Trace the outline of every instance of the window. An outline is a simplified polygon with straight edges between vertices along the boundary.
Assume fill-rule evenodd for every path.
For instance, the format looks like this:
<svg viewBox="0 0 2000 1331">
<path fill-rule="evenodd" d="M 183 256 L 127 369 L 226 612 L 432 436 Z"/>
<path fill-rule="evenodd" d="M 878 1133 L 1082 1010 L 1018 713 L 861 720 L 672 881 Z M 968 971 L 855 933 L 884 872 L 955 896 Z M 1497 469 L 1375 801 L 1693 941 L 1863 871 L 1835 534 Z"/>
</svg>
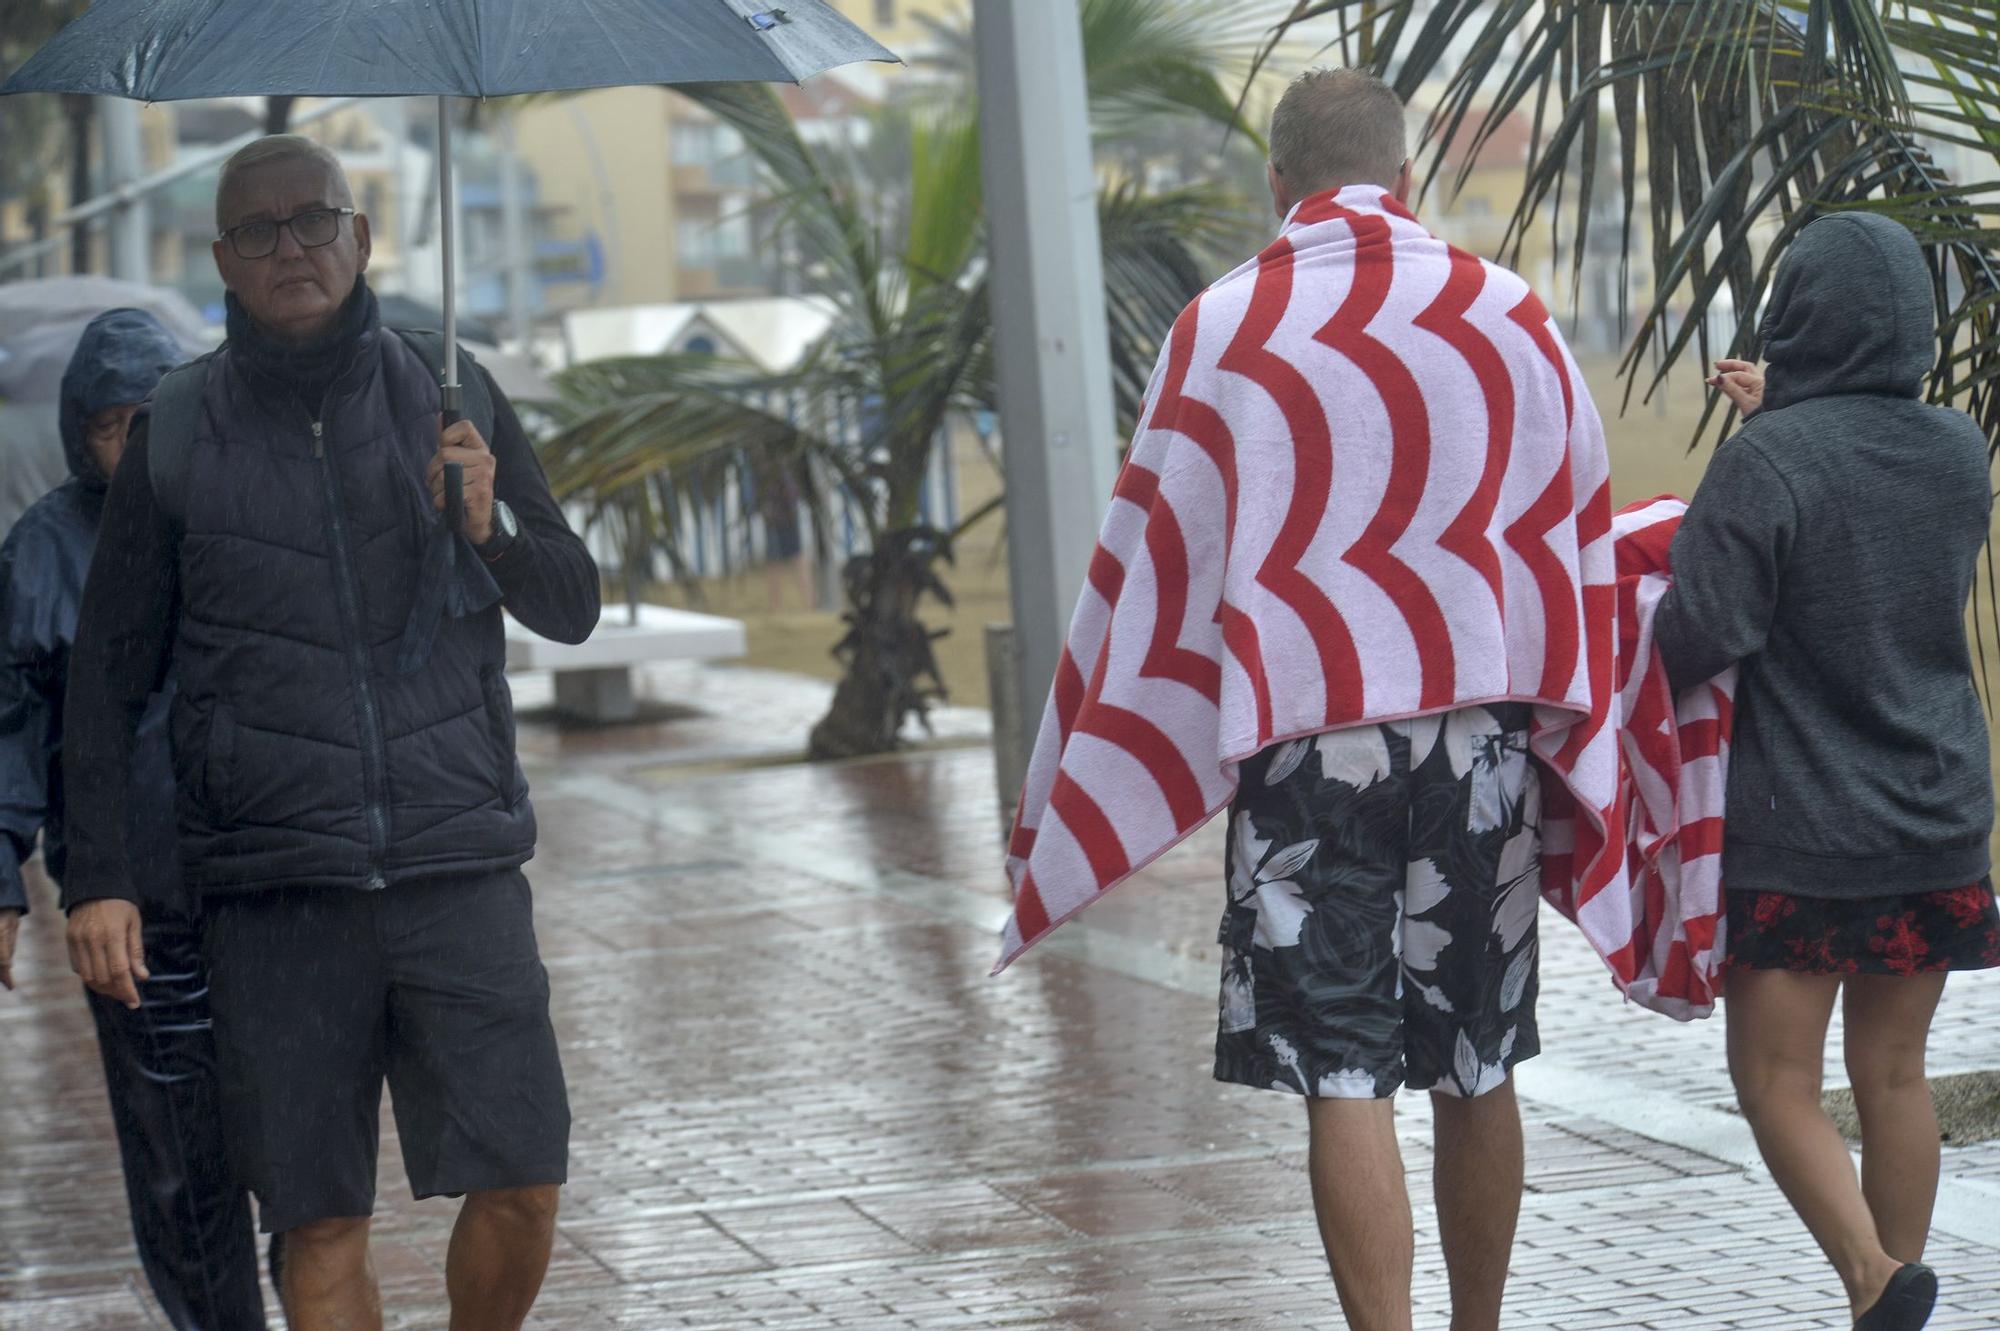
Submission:
<svg viewBox="0 0 2000 1331">
<path fill-rule="evenodd" d="M 733 128 L 711 121 L 687 121 L 676 124 L 672 138 L 673 161 L 676 166 L 713 168 L 719 164 L 742 155 L 744 147 L 741 137 Z"/>
<path fill-rule="evenodd" d="M 682 218 L 677 225 L 678 261 L 682 268 L 714 268 L 723 261 L 747 257 L 752 251 L 751 227 L 747 216 L 738 213 L 720 218 Z"/>
</svg>

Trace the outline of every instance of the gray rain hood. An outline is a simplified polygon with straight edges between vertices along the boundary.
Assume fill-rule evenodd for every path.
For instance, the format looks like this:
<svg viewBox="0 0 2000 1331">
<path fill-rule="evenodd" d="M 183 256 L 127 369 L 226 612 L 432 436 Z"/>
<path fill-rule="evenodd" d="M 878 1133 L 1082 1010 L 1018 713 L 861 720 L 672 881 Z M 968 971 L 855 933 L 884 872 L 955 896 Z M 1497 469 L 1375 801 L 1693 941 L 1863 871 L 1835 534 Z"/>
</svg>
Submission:
<svg viewBox="0 0 2000 1331">
<path fill-rule="evenodd" d="M 1855 212 L 1825 217 L 1807 226 L 1782 261 L 1760 329 L 1767 369 L 1764 409 L 1776 410 L 1815 398 L 1844 394 L 1919 398 L 1935 357 L 1936 307 L 1931 275 L 1917 241 L 1903 225 L 1882 216 Z"/>
</svg>

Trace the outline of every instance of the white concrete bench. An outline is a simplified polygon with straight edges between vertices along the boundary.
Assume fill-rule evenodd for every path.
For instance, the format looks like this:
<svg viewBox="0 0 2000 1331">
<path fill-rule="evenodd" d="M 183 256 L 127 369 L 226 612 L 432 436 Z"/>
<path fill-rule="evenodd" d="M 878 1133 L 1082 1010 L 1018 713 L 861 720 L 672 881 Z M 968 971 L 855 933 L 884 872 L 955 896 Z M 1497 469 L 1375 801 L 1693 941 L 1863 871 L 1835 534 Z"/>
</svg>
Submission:
<svg viewBox="0 0 2000 1331">
<path fill-rule="evenodd" d="M 566 645 L 539 638 L 509 617 L 505 620 L 508 670 L 553 672 L 556 709 L 562 714 L 594 722 L 630 721 L 638 715 L 638 702 L 633 689 L 633 668 L 654 662 L 673 660 L 709 661 L 742 657 L 747 652 L 745 625 L 739 620 L 656 605 L 640 605 L 636 624 L 632 622 L 629 606 L 607 606 L 594 634 L 583 644 Z"/>
</svg>

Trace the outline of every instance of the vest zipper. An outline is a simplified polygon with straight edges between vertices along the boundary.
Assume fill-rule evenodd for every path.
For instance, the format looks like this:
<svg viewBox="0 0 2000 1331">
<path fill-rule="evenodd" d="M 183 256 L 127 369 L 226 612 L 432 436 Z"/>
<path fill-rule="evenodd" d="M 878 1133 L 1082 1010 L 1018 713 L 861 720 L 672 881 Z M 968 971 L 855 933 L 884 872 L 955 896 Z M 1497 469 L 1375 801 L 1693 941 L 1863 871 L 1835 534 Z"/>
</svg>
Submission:
<svg viewBox="0 0 2000 1331">
<path fill-rule="evenodd" d="M 386 757 L 372 679 L 363 642 L 359 598 L 346 539 L 342 508 L 331 462 L 325 450 L 323 420 L 312 420 L 313 456 L 319 462 L 336 565 L 338 598 L 346 632 L 359 713 L 366 821 L 370 845 L 368 877 L 364 885 L 368 890 L 379 890 L 386 886 L 383 867 L 389 837 L 382 793 L 386 786 Z"/>
</svg>

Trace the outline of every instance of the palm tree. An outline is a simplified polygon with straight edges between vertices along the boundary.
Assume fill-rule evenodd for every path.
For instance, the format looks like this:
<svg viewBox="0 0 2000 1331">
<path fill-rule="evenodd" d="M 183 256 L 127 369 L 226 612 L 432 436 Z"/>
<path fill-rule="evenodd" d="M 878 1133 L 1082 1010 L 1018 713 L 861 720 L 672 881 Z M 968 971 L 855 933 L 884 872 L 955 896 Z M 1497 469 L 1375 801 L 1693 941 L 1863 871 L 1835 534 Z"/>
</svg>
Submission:
<svg viewBox="0 0 2000 1331">
<path fill-rule="evenodd" d="M 755 84 L 680 88 L 739 132 L 775 189 L 778 230 L 808 259 L 813 286 L 836 313 L 832 330 L 798 370 L 776 379 L 706 357 L 664 356 L 585 364 L 565 375 L 566 420 L 543 454 L 559 493 L 587 497 L 618 531 L 630 578 L 656 548 L 679 560 L 684 501 L 705 502 L 747 473 L 756 491 L 816 495 L 815 474 L 829 476 L 865 529 L 867 550 L 844 568 L 847 633 L 835 650 L 845 669 L 829 711 L 811 733 L 810 755 L 828 759 L 892 751 L 905 721 L 943 693 L 921 605 L 950 599 L 938 566 L 951 560 L 954 536 L 921 520 L 921 493 L 937 439 L 956 415 L 995 405 L 976 119 L 960 94 L 948 105 L 892 114 L 885 131 L 908 145 L 906 177 L 871 181 L 842 155 L 808 147 L 771 91 Z M 1127 425 L 1138 408 L 1161 333 L 1208 278 L 1208 256 L 1241 224 L 1245 210 L 1227 191 L 1212 186 L 1151 194 L 1129 179 L 1111 179 L 1099 197 L 1117 399 Z M 1218 146 L 1232 130 L 1249 142 L 1219 71 L 1218 53 L 1238 39 L 1246 74 L 1255 42 L 1241 42 L 1242 9 L 1186 0 L 1082 0 L 1093 116 L 1108 122 L 1143 112 L 1208 125 Z M 815 537 L 825 550 L 824 513 L 814 506 Z"/>
<path fill-rule="evenodd" d="M 1650 245 L 1655 277 L 1646 310 L 1626 353 L 1627 399 L 1642 384 L 1649 395 L 1691 350 L 1710 361 L 1709 315 L 1725 298 L 1737 317 L 1724 354 L 1746 358 L 1756 352 L 1756 314 L 1784 250 L 1808 222 L 1832 210 L 1866 208 L 1906 222 L 1924 245 L 1936 282 L 1940 334 L 1930 397 L 1971 410 L 2000 450 L 2000 170 L 2000 7 L 1961 0 L 1510 0 L 1297 0 L 1265 48 L 1323 30 L 1344 63 L 1380 72 L 1408 102 L 1435 80 L 1443 86 L 1423 139 L 1430 188 L 1449 159 L 1469 171 L 1485 141 L 1511 114 L 1532 114 L 1534 147 L 1510 233 L 1517 254 L 1522 233 L 1545 219 L 1580 273 L 1593 225 L 1607 220 L 1599 192 L 1612 180 L 1626 264 L 1633 249 L 1637 204 L 1649 201 L 1638 243 Z M 1953 180 L 1933 155 L 1938 144 L 1959 147 L 1984 181 Z M 1733 423 L 1713 393 L 1699 430 Z"/>
</svg>

